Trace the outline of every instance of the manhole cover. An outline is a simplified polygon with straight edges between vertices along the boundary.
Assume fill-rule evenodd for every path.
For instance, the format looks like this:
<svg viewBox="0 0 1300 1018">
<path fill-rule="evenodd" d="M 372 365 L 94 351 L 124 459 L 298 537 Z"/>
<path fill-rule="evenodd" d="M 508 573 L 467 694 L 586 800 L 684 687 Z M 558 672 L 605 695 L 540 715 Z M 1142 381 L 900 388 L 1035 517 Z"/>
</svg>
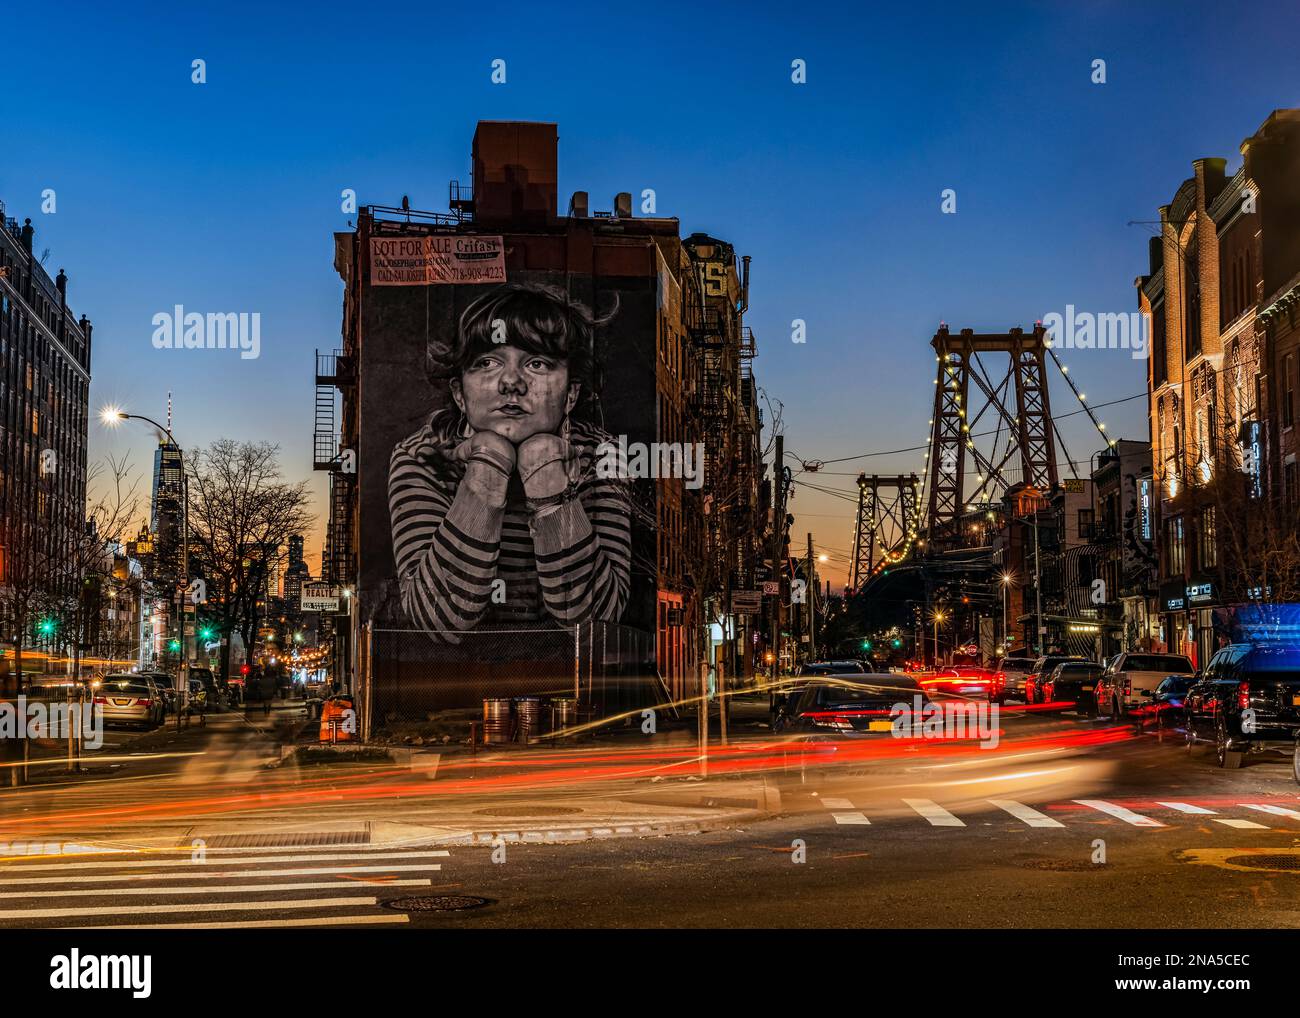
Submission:
<svg viewBox="0 0 1300 1018">
<path fill-rule="evenodd" d="M 519 806 L 517 807 L 496 807 L 481 809 L 474 811 L 476 815 L 513 817 L 518 816 L 534 817 L 559 816 L 578 814 L 582 812 L 580 808 L 549 806 Z"/>
<path fill-rule="evenodd" d="M 1104 865 L 1095 864 L 1086 860 L 1034 859 L 1023 861 L 1022 866 L 1026 868 L 1046 871 L 1063 872 L 1080 872 L 1104 869 Z"/>
<path fill-rule="evenodd" d="M 384 906 L 394 910 L 410 912 L 430 912 L 467 910 L 484 906 L 490 903 L 489 899 L 475 896 L 461 895 L 442 895 L 438 896 L 411 896 L 392 899 L 383 902 Z"/>
<path fill-rule="evenodd" d="M 1226 864 L 1251 868 L 1277 870 L 1295 870 L 1300 871 L 1300 855 L 1245 855 L 1228 857 L 1225 861 Z"/>
</svg>

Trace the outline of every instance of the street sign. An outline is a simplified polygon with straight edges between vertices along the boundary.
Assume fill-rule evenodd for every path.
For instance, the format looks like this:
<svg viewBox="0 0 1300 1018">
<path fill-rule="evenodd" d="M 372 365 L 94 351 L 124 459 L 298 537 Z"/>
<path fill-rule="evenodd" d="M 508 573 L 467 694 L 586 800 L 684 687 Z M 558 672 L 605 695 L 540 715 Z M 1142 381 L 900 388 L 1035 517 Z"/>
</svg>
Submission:
<svg viewBox="0 0 1300 1018">
<path fill-rule="evenodd" d="M 305 611 L 335 613 L 339 611 L 339 593 L 337 588 L 328 583 L 303 583 L 301 597 L 301 609 Z"/>
<path fill-rule="evenodd" d="M 745 590 L 743 591 L 733 591 L 731 597 L 731 609 L 733 614 L 760 614 L 762 609 L 762 592 L 755 590 Z"/>
<path fill-rule="evenodd" d="M 780 592 L 780 585 L 779 581 L 763 581 L 762 586 L 762 595 L 767 596 L 778 596 Z"/>
</svg>

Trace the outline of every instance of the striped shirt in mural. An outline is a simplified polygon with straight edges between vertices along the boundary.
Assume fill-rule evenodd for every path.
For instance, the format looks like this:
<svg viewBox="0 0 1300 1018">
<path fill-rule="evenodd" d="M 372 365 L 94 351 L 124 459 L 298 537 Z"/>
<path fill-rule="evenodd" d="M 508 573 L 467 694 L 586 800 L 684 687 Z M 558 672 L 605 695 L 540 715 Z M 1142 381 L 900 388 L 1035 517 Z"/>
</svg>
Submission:
<svg viewBox="0 0 1300 1018">
<path fill-rule="evenodd" d="M 631 566 L 630 504 L 626 480 L 596 476 L 597 447 L 611 438 L 594 427 L 573 425 L 570 438 L 577 458 L 571 474 L 579 479 L 576 497 L 548 513 L 534 517 L 527 510 L 518 476 L 512 477 L 505 508 L 492 508 L 461 482 L 465 466 L 451 457 L 461 440 L 447 423 L 434 421 L 396 445 L 390 462 L 389 497 L 394 550 L 404 608 L 411 621 L 445 643 L 460 642 L 455 634 L 479 628 L 547 627 L 593 621 L 618 621 L 627 604 Z M 504 602 L 493 603 L 494 581 L 504 582 Z"/>
</svg>

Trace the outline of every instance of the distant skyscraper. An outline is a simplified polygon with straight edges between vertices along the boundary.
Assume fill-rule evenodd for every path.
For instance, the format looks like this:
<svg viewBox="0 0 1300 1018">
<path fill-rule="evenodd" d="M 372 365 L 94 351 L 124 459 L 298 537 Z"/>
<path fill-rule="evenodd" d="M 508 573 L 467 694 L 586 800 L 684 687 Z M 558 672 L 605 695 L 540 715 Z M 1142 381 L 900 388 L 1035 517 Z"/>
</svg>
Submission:
<svg viewBox="0 0 1300 1018">
<path fill-rule="evenodd" d="M 310 573 L 304 559 L 304 537 L 300 535 L 292 535 L 288 540 L 288 563 L 284 574 L 283 589 L 283 596 L 289 610 L 296 612 L 300 610 L 302 585 L 311 579 Z"/>
<path fill-rule="evenodd" d="M 155 451 L 150 526 L 155 538 L 154 578 L 173 583 L 179 579 L 181 568 L 181 540 L 183 480 L 183 462 L 180 448 L 164 438 Z"/>
</svg>

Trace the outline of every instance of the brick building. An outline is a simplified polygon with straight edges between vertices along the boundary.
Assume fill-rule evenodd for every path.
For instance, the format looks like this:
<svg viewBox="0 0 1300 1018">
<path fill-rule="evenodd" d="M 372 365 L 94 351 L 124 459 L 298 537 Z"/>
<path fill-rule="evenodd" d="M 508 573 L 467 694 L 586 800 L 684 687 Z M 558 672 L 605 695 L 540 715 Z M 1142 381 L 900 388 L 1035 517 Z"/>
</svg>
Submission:
<svg viewBox="0 0 1300 1018">
<path fill-rule="evenodd" d="M 563 215 L 558 200 L 558 135 L 554 123 L 479 122 L 472 146 L 472 189 L 452 181 L 449 213 L 416 212 L 408 205 L 362 207 L 355 231 L 336 234 L 335 264 L 345 284 L 342 345 L 319 359 L 315 466 L 331 471 L 331 512 L 322 572 L 348 599 L 338 624 L 336 673 L 382 682 L 391 673 L 379 642 L 371 655 L 363 633 L 400 629 L 388 497 L 390 453 L 446 394 L 416 378 L 429 336 L 455 336 L 463 310 L 492 287 L 481 278 L 402 285 L 376 275 L 375 245 L 428 243 L 443 251 L 463 244 L 500 252 L 503 280 L 560 290 L 607 320 L 596 331 L 589 382 L 601 431 L 633 443 L 704 447 L 705 459 L 699 484 L 677 475 L 634 481 L 632 594 L 615 630 L 587 631 L 580 654 L 610 660 L 613 644 L 638 646 L 637 633 L 647 636 L 643 659 L 663 683 L 657 695 L 686 696 L 695 692 L 705 655 L 731 672 L 746 672 L 747 627 L 730 619 L 710 628 L 705 621 L 726 611 L 728 590 L 752 585 L 759 531 L 760 423 L 750 362 L 755 352 L 752 334 L 743 325 L 746 273 L 730 244 L 699 233 L 682 240 L 676 217 L 633 216 L 631 194 L 619 193 L 609 211 L 593 211 L 587 191 L 574 192 Z M 520 693 L 520 669 L 504 665 L 481 678 L 475 692 Z M 436 706 L 459 694 L 432 691 L 422 686 Z M 506 656 L 499 639 L 478 658 Z"/>
<path fill-rule="evenodd" d="M 1264 546 L 1284 535 L 1270 533 L 1275 524 L 1294 520 L 1300 480 L 1297 476 L 1294 395 L 1300 374 L 1300 333 L 1296 332 L 1294 307 L 1300 284 L 1300 110 L 1278 110 L 1241 146 L 1242 166 L 1230 177 L 1223 158 L 1201 158 L 1160 214 L 1160 235 L 1150 242 L 1150 272 L 1137 280 L 1139 307 L 1150 316 L 1152 345 L 1148 376 L 1149 412 L 1159 549 L 1158 642 L 1170 651 L 1187 653 L 1203 664 L 1223 637 L 1216 629 L 1216 611 L 1256 597 L 1285 598 L 1295 585 L 1298 562 L 1280 567 Z"/>
</svg>

